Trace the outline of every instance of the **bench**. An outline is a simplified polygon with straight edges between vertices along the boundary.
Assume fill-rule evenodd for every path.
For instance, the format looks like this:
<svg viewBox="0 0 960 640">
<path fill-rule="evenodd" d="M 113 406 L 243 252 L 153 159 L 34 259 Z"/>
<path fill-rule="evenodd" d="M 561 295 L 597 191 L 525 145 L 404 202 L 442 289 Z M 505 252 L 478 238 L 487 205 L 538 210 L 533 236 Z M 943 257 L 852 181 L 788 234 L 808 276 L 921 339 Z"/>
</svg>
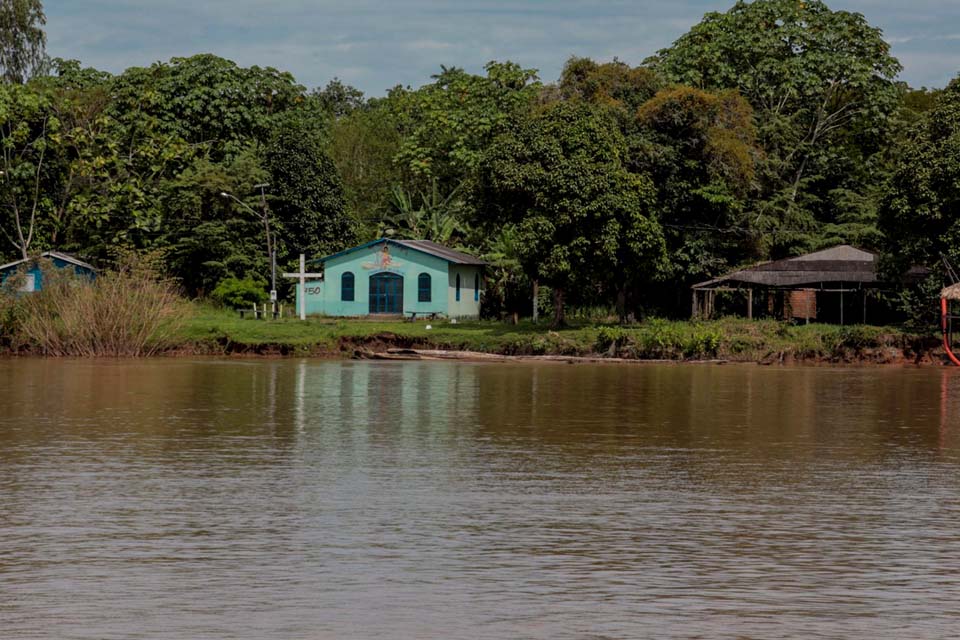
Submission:
<svg viewBox="0 0 960 640">
<path fill-rule="evenodd" d="M 435 320 L 439 316 L 441 312 L 432 311 L 428 312 L 419 311 L 410 311 L 405 313 L 409 314 L 408 315 L 407 322 L 414 322 L 419 315 L 421 318 L 425 317 L 430 320 Z"/>
</svg>

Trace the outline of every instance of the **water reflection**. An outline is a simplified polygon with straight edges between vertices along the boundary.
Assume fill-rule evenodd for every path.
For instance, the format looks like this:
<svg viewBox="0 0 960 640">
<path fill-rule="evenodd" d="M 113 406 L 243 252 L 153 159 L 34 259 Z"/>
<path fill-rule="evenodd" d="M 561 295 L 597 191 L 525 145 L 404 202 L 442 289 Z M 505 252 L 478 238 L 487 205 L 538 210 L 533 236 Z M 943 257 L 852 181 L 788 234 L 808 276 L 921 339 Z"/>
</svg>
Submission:
<svg viewBox="0 0 960 640">
<path fill-rule="evenodd" d="M 412 637 L 432 638 L 679 637 L 950 637 L 960 616 L 960 440 L 960 376 L 953 370 L 661 366 L 566 366 L 296 361 L 165 361 L 98 363 L 27 360 L 0 362 L 4 394 L 0 419 L 0 636 L 73 638 Z"/>
</svg>

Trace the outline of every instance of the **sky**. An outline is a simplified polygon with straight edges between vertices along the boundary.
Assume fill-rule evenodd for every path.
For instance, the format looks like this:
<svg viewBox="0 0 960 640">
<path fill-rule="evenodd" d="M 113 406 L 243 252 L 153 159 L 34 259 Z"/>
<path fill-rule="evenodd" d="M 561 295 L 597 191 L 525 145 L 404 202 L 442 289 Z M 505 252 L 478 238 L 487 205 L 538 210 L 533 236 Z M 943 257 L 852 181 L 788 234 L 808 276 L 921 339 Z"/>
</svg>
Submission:
<svg viewBox="0 0 960 640">
<path fill-rule="evenodd" d="M 635 65 L 681 36 L 708 11 L 726 11 L 735 0 L 329 0 L 46 0 L 48 54 L 116 73 L 130 67 L 201 53 L 213 53 L 246 66 L 270 66 L 289 72 L 307 88 L 322 87 L 335 76 L 371 96 L 379 96 L 395 85 L 422 86 L 444 65 L 480 72 L 485 62 L 510 60 L 539 71 L 542 81 L 556 81 L 564 62 L 573 55 L 605 60 L 615 57 Z M 880 27 L 904 69 L 900 77 L 913 86 L 942 87 L 960 71 L 960 0 L 827 0 L 831 9 L 862 12 L 870 24 Z"/>
</svg>

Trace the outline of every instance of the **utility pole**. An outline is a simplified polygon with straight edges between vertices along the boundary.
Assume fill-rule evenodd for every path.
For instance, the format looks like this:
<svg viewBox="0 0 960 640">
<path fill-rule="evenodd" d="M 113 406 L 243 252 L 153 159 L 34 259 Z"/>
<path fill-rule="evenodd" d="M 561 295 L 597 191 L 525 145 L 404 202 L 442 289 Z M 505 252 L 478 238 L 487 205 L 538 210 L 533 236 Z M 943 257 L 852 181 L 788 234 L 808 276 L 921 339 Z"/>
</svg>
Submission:
<svg viewBox="0 0 960 640">
<path fill-rule="evenodd" d="M 265 183 L 254 185 L 254 189 L 259 189 L 261 197 L 262 217 L 265 225 L 268 247 L 268 251 L 271 263 L 271 290 L 270 295 L 273 317 L 276 318 L 277 314 L 277 297 L 276 274 L 276 239 L 271 235 L 269 212 L 265 196 L 265 189 L 271 185 Z"/>
<path fill-rule="evenodd" d="M 271 185 L 263 183 L 254 185 L 254 188 L 260 190 L 262 211 L 259 213 L 234 195 L 225 191 L 220 194 L 223 197 L 232 199 L 241 206 L 260 218 L 264 225 L 265 231 L 268 255 L 271 265 L 271 289 L 270 293 L 272 312 L 272 317 L 277 318 L 276 260 L 276 239 L 272 233 L 270 223 L 270 217 L 265 195 L 265 189 Z"/>
</svg>

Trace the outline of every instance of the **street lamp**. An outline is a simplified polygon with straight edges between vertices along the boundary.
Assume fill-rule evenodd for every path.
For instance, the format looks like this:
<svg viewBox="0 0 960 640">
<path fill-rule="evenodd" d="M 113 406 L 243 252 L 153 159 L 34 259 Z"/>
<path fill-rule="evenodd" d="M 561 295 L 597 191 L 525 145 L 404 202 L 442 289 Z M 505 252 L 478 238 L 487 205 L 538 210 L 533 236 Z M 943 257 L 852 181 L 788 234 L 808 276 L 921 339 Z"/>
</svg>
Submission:
<svg viewBox="0 0 960 640">
<path fill-rule="evenodd" d="M 261 198 L 262 212 L 257 211 L 229 192 L 223 191 L 219 194 L 223 197 L 231 199 L 256 216 L 262 221 L 265 227 L 268 255 L 271 262 L 271 290 L 270 294 L 272 311 L 273 316 L 276 317 L 277 309 L 276 266 L 276 247 L 275 236 L 271 233 L 269 213 L 266 202 L 265 195 L 265 190 L 270 184 L 263 183 L 255 185 L 254 188 L 260 189 Z"/>
</svg>

